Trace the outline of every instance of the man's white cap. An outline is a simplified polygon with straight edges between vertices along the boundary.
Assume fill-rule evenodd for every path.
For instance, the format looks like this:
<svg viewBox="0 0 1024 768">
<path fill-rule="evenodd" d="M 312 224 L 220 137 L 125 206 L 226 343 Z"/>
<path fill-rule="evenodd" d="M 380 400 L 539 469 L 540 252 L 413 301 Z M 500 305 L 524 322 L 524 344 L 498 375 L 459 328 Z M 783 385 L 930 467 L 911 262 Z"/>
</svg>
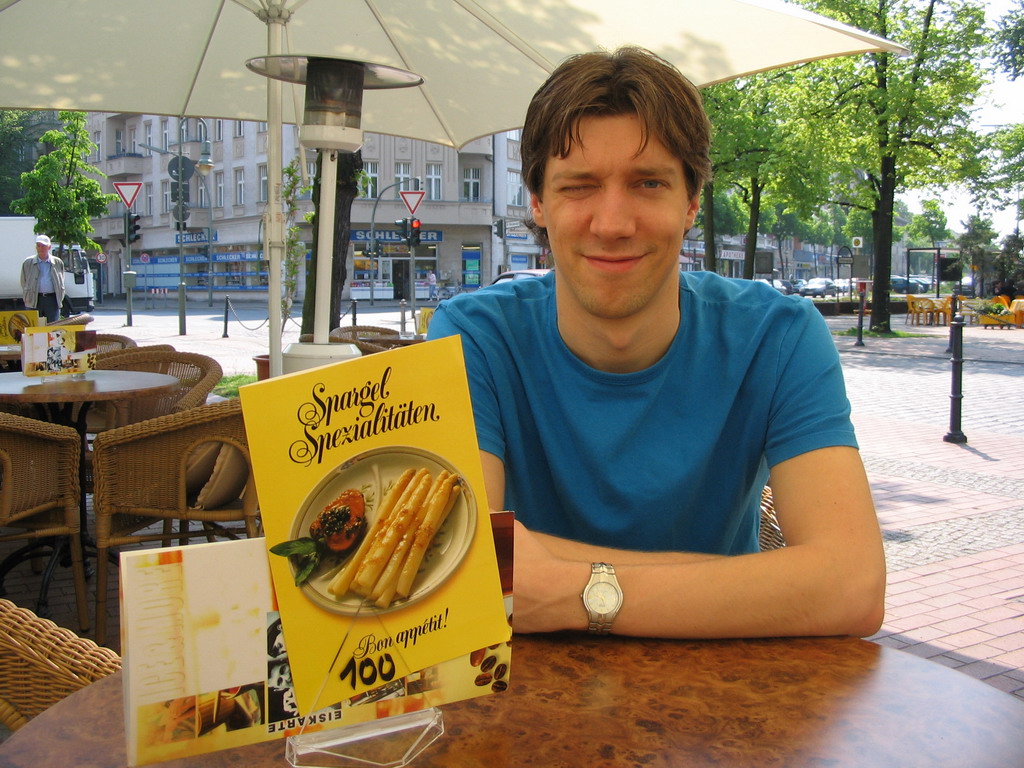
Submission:
<svg viewBox="0 0 1024 768">
<path fill-rule="evenodd" d="M 51 246 L 51 241 L 49 237 L 45 235 L 38 235 L 35 241 L 38 244 L 43 244 L 47 246 Z"/>
</svg>

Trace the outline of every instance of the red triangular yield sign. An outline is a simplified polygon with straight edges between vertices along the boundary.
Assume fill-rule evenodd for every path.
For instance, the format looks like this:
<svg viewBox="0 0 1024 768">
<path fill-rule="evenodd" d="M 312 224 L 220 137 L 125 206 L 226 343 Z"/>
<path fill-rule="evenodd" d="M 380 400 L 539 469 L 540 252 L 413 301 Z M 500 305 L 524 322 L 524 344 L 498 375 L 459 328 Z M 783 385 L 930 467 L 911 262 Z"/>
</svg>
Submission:
<svg viewBox="0 0 1024 768">
<path fill-rule="evenodd" d="M 414 215 L 420 203 L 426 194 L 425 191 L 418 190 L 416 191 L 400 191 L 400 194 L 407 209 L 411 215 Z"/>
<path fill-rule="evenodd" d="M 122 181 L 113 183 L 115 190 L 126 207 L 130 209 L 133 205 L 137 197 L 142 186 L 142 182 L 128 182 Z"/>
</svg>

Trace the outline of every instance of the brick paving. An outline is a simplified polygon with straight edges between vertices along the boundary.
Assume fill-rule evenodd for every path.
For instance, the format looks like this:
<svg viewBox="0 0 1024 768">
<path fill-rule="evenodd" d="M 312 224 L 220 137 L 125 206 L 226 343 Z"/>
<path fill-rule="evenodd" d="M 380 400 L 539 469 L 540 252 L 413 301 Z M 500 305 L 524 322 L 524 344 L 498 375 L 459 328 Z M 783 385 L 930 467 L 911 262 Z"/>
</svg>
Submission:
<svg viewBox="0 0 1024 768">
<path fill-rule="evenodd" d="M 881 340 L 864 338 L 864 347 L 855 347 L 853 338 L 837 336 L 859 439 L 885 541 L 888 575 L 885 623 L 873 640 L 959 670 L 1024 699 L 1024 434 L 1017 424 L 1024 413 L 1024 330 L 965 329 L 961 430 L 968 439 L 964 445 L 942 440 L 950 430 L 950 397 L 953 381 L 946 328 L 907 328 L 897 319 L 894 328 L 928 334 L 925 338 Z M 829 319 L 834 329 L 851 324 L 849 318 Z"/>
<path fill-rule="evenodd" d="M 957 669 L 1024 700 L 1024 433 L 1020 424 L 1024 409 L 1024 330 L 965 329 L 962 430 L 969 441 L 963 445 L 943 441 L 950 425 L 951 370 L 947 329 L 905 326 L 897 316 L 893 327 L 926 334 L 922 338 L 864 339 L 864 347 L 855 346 L 853 337 L 837 336 L 858 434 L 884 536 L 889 574 L 884 627 L 872 640 Z M 179 337 L 176 308 L 135 309 L 133 327 L 125 327 L 124 307 L 98 308 L 91 329 L 127 334 L 143 343 L 172 343 L 179 349 L 204 352 L 218 358 L 227 373 L 256 373 L 251 356 L 266 350 L 265 309 L 256 304 L 230 307 L 227 339 L 224 335 L 224 305 L 216 308 L 189 307 L 188 335 Z M 59 568 L 50 590 L 51 617 L 60 624 L 76 630 L 72 584 L 68 569 Z M 39 577 L 24 566 L 7 578 L 8 598 L 33 608 Z M 359 309 L 359 323 L 399 327 L 401 313 L 384 303 Z M 119 649 L 115 578 L 108 598 L 111 647 Z M 855 326 L 854 318 L 827 318 L 835 331 Z M 288 323 L 284 335 L 285 344 L 297 340 L 298 328 Z M 0 543 L 0 558 L 14 546 Z"/>
</svg>

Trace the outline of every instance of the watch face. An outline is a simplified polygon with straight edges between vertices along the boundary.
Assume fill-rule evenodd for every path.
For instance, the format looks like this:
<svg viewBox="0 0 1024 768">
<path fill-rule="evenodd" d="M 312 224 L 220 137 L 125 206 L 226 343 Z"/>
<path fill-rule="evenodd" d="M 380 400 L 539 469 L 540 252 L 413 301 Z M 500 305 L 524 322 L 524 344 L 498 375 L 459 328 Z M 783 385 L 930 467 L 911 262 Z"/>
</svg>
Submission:
<svg viewBox="0 0 1024 768">
<path fill-rule="evenodd" d="M 619 595 L 618 591 L 613 584 L 606 582 L 597 582 L 590 587 L 587 592 L 587 605 L 594 611 L 599 614 L 606 614 L 612 611 L 618 606 L 619 600 Z"/>
</svg>

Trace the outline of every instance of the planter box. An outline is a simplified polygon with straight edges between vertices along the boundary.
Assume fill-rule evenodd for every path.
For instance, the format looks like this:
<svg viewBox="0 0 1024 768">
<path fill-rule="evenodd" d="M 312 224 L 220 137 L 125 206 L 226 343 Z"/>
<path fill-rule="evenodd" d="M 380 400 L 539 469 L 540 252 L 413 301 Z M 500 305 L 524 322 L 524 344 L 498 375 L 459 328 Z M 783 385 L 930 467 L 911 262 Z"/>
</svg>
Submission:
<svg viewBox="0 0 1024 768">
<path fill-rule="evenodd" d="M 980 314 L 978 317 L 981 325 L 987 327 L 1012 328 L 1016 327 L 1013 314 L 1001 315 L 994 315 Z"/>
</svg>

